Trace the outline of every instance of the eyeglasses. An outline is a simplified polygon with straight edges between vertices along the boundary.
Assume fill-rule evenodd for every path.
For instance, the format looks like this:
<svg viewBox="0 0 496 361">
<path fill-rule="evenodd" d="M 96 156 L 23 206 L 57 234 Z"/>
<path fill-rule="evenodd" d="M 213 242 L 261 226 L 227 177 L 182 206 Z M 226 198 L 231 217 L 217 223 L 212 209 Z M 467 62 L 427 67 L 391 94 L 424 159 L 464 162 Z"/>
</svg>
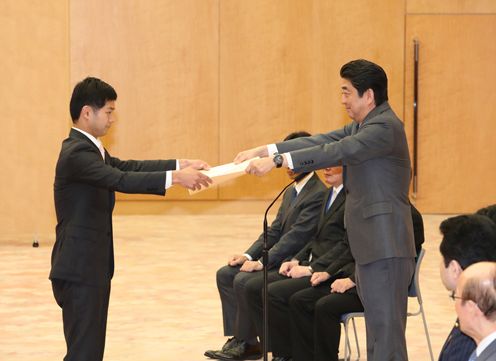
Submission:
<svg viewBox="0 0 496 361">
<path fill-rule="evenodd" d="M 448 298 L 449 296 L 454 302 L 457 299 L 464 300 L 464 298 L 459 296 L 457 296 L 455 295 L 455 291 L 453 291 L 449 294 Z"/>
</svg>

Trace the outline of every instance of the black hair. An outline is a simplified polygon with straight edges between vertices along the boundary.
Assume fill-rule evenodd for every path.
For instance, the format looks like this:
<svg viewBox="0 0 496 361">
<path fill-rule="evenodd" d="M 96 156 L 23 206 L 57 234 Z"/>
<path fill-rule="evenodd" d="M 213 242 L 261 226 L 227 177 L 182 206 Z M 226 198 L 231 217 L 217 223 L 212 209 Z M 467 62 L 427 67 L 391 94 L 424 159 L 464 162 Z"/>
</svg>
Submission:
<svg viewBox="0 0 496 361">
<path fill-rule="evenodd" d="M 91 77 L 87 77 L 76 85 L 73 91 L 70 102 L 70 112 L 73 123 L 79 119 L 83 106 L 88 105 L 95 109 L 99 109 L 103 107 L 107 101 L 113 101 L 117 99 L 117 94 L 112 86 L 97 78 Z"/>
<path fill-rule="evenodd" d="M 289 134 L 284 138 L 284 142 L 285 141 L 302 137 L 307 137 L 311 136 L 311 134 L 305 131 L 297 131 Z M 296 176 L 295 181 L 297 183 L 299 182 L 309 174 L 311 172 L 304 172 L 299 174 Z"/>
<path fill-rule="evenodd" d="M 443 221 L 440 226 L 440 230 L 443 236 L 440 246 L 440 251 L 443 257 L 446 268 L 452 260 L 456 260 L 460 265 L 462 270 L 474 263 L 485 261 L 496 261 L 496 224 L 487 217 L 473 214 L 471 215 L 462 215 L 449 218 Z"/>
<path fill-rule="evenodd" d="M 375 106 L 378 106 L 388 100 L 388 83 L 387 76 L 382 67 L 372 62 L 362 59 L 357 59 L 349 62 L 342 66 L 340 73 L 341 77 L 350 81 L 357 90 L 360 97 L 362 97 L 365 91 L 372 89 L 374 93 Z"/>
<path fill-rule="evenodd" d="M 288 135 L 284 138 L 284 142 L 285 141 L 297 138 L 303 137 L 307 137 L 311 136 L 311 134 L 305 131 L 296 131 L 298 132 L 293 132 Z"/>
<path fill-rule="evenodd" d="M 479 209 L 476 213 L 476 214 L 483 215 L 489 217 L 492 221 L 496 223 L 496 204 L 492 205 Z"/>
</svg>

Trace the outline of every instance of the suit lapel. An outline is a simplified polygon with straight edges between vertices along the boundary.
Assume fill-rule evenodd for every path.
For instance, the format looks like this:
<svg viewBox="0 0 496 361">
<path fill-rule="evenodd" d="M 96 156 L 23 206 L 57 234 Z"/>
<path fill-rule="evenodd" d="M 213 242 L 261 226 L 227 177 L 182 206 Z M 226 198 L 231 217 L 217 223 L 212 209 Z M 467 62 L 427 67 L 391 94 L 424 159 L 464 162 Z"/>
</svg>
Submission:
<svg viewBox="0 0 496 361">
<path fill-rule="evenodd" d="M 337 208 L 344 202 L 344 192 L 342 188 L 341 190 L 332 204 L 329 210 L 326 214 L 327 217 L 334 213 Z"/>
<path fill-rule="evenodd" d="M 308 190 L 312 188 L 316 181 L 315 179 L 316 175 L 314 172 L 314 175 L 310 178 L 292 203 L 291 202 L 290 192 L 286 191 L 284 197 L 286 202 L 286 206 L 282 223 L 283 228 L 286 221 L 290 215 L 298 206 L 301 203 L 308 193 Z"/>
<path fill-rule="evenodd" d="M 100 149 L 96 145 L 96 144 L 91 141 L 87 136 L 80 132 L 72 128 L 71 129 L 69 136 L 72 138 L 74 138 L 86 141 L 95 149 L 99 152 L 97 153 L 101 155 Z M 105 164 L 110 164 L 110 156 L 105 148 L 104 147 L 105 155 Z"/>
<path fill-rule="evenodd" d="M 99 154 L 100 152 L 100 151 L 98 147 L 85 135 L 82 133 L 72 128 L 71 129 L 69 136 L 69 137 L 77 139 L 86 141 L 87 142 L 98 151 Z"/>
<path fill-rule="evenodd" d="M 495 355 L 496 355 L 496 340 L 495 340 L 489 344 L 476 359 L 478 361 L 488 361 L 493 360 Z"/>
<path fill-rule="evenodd" d="M 343 188 L 339 193 L 329 209 L 329 211 L 325 212 L 327 203 L 327 199 L 328 199 L 330 195 L 330 191 L 329 193 L 325 203 L 322 210 L 322 215 L 319 224 L 316 236 L 317 238 L 320 233 L 320 231 L 324 228 L 322 227 L 327 221 L 345 201 L 344 190 Z"/>
<path fill-rule="evenodd" d="M 319 223 L 321 223 L 326 219 L 329 212 L 326 212 L 327 204 L 331 195 L 331 191 L 329 191 L 333 188 L 329 188 L 329 189 L 325 198 L 324 201 L 323 205 L 321 209 Z"/>
<path fill-rule="evenodd" d="M 110 163 L 110 156 L 106 149 L 104 147 L 105 157 L 105 164 L 109 165 Z"/>
</svg>

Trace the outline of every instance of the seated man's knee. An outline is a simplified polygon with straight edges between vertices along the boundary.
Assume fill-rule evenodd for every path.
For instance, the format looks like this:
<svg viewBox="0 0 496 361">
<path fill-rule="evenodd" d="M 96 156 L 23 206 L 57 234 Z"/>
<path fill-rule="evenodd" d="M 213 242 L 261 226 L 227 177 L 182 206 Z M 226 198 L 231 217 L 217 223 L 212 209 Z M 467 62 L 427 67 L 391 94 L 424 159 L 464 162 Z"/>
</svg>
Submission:
<svg viewBox="0 0 496 361">
<path fill-rule="evenodd" d="M 237 269 L 227 265 L 222 267 L 217 271 L 216 276 L 216 280 L 218 285 L 232 285 L 234 279 L 236 275 L 239 271 Z"/>
</svg>

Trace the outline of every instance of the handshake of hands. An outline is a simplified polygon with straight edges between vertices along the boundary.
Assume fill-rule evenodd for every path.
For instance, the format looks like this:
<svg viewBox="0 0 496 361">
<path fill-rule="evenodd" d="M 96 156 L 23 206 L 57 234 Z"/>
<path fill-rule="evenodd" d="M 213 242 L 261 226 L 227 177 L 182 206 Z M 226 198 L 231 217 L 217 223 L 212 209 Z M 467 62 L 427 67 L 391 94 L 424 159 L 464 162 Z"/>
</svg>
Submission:
<svg viewBox="0 0 496 361">
<path fill-rule="evenodd" d="M 177 184 L 191 190 L 199 190 L 202 186 L 207 187 L 212 183 L 212 179 L 200 171 L 203 170 L 209 170 L 210 166 L 207 162 L 200 160 L 179 159 L 180 169 L 172 172 L 172 185 Z M 261 158 L 251 161 L 245 171 L 248 174 L 253 174 L 259 176 L 265 175 L 267 173 L 275 167 L 275 163 L 268 156 L 267 146 L 261 146 L 238 153 L 238 154 L 234 159 L 234 164 L 239 164 L 246 160 L 257 157 Z M 283 166 L 287 166 L 285 159 Z"/>
</svg>

